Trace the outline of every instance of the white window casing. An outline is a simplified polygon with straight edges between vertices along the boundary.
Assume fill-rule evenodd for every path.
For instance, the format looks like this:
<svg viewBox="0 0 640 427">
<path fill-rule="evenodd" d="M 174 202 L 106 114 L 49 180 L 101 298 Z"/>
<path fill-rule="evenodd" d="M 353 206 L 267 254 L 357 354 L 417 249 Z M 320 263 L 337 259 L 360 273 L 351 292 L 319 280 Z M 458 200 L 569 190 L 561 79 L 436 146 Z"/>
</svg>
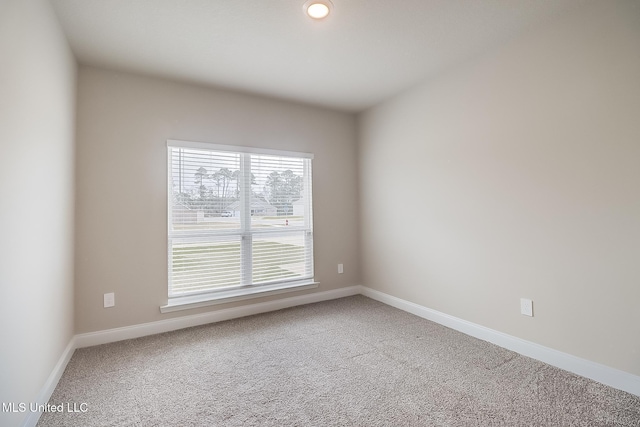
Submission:
<svg viewBox="0 0 640 427">
<path fill-rule="evenodd" d="M 312 154 L 183 141 L 168 140 L 168 304 L 160 309 L 164 312 L 217 303 L 315 286 L 313 265 Z"/>
</svg>

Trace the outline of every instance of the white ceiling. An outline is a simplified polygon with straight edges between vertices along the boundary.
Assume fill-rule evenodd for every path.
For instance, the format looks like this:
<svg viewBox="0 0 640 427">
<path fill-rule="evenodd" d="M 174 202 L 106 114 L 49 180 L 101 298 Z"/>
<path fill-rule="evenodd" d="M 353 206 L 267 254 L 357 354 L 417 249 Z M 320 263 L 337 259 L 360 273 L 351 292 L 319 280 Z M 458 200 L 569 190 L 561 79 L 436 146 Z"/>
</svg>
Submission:
<svg viewBox="0 0 640 427">
<path fill-rule="evenodd" d="M 582 6 L 589 0 L 333 0 L 333 13 L 324 21 L 313 21 L 303 13 L 302 0 L 51 0 L 72 48 L 80 63 L 143 73 L 262 94 L 349 111 L 361 111 L 459 62 L 490 49 L 558 15 Z"/>
</svg>

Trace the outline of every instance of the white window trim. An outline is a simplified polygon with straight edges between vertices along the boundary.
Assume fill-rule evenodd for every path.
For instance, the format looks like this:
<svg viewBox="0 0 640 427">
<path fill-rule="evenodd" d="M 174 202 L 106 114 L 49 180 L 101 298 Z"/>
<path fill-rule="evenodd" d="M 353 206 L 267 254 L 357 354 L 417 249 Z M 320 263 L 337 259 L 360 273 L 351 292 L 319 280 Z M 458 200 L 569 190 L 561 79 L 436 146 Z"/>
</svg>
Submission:
<svg viewBox="0 0 640 427">
<path fill-rule="evenodd" d="M 287 281 L 261 285 L 235 287 L 225 290 L 217 290 L 188 295 L 168 297 L 167 304 L 160 306 L 161 313 L 166 313 L 215 305 L 285 293 L 317 288 L 319 283 L 312 278 L 295 281 Z M 169 139 L 167 143 L 167 148 L 172 147 L 195 148 L 217 151 L 228 151 L 242 153 L 294 157 L 313 160 L 314 155 L 309 153 L 259 148 L 243 146 L 227 145 Z M 170 226 L 169 221 L 171 217 L 170 211 L 171 207 L 169 200 L 170 195 L 167 193 L 167 209 L 168 217 L 167 231 Z M 246 219 L 242 217 L 242 221 L 251 221 L 250 211 L 245 208 Z M 312 212 L 305 216 L 312 219 Z M 314 261 L 312 257 L 311 262 L 312 272 Z M 246 198 L 244 202 L 248 204 L 250 199 Z M 172 177 L 168 176 L 169 184 Z M 307 176 L 310 181 L 313 177 Z M 245 168 L 249 174 L 251 171 Z M 256 230 L 254 234 L 260 234 Z"/>
<path fill-rule="evenodd" d="M 242 146 L 226 145 L 202 142 L 193 142 L 181 140 L 167 140 L 167 147 L 200 148 L 208 150 L 227 151 L 255 154 L 260 154 L 280 156 L 296 157 L 300 158 L 313 159 L 314 155 L 310 153 L 290 151 L 269 149 Z"/>
<path fill-rule="evenodd" d="M 209 306 L 256 298 L 317 288 L 320 282 L 312 281 L 300 281 L 281 284 L 265 285 L 257 286 L 248 288 L 234 289 L 226 291 L 218 291 L 211 293 L 183 296 L 170 298 L 167 304 L 160 307 L 161 313 L 166 313 Z"/>
</svg>

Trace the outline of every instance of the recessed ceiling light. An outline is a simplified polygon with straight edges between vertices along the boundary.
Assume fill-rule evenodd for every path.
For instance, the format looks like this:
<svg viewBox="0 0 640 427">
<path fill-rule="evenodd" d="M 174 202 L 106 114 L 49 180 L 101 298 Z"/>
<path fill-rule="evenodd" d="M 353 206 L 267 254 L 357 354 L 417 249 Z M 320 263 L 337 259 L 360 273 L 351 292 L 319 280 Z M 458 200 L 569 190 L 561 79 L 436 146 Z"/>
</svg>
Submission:
<svg viewBox="0 0 640 427">
<path fill-rule="evenodd" d="M 306 12 L 308 16 L 314 19 L 319 20 L 324 18 L 328 16 L 331 11 L 333 5 L 330 0 L 308 0 L 303 6 L 304 11 Z"/>
</svg>

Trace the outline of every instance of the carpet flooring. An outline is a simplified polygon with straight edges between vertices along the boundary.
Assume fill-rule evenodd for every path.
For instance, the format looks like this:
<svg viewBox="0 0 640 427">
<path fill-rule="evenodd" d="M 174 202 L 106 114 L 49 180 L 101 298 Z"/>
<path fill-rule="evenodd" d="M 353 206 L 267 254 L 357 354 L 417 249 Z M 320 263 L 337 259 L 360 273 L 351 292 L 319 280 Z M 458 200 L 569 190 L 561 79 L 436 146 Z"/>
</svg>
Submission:
<svg viewBox="0 0 640 427">
<path fill-rule="evenodd" d="M 444 327 L 362 296 L 354 296 L 199 327 L 76 350 L 50 400 L 50 404 L 83 408 L 85 412 L 45 412 L 37 426 L 455 426 L 640 426 L 640 397 L 608 387 Z"/>
</svg>

